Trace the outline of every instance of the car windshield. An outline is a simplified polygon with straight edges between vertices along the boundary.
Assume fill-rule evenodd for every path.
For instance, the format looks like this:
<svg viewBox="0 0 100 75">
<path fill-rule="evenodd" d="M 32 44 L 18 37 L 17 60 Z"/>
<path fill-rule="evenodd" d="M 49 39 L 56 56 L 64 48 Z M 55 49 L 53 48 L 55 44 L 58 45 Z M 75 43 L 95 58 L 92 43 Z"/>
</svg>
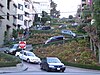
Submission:
<svg viewBox="0 0 100 75">
<path fill-rule="evenodd" d="M 12 45 L 8 48 L 13 48 L 14 45 Z"/>
<path fill-rule="evenodd" d="M 31 56 L 36 57 L 35 54 L 31 53 L 27 53 L 26 52 L 27 56 Z"/>
<path fill-rule="evenodd" d="M 17 45 L 12 45 L 8 48 L 17 48 L 19 46 Z"/>
<path fill-rule="evenodd" d="M 61 61 L 57 58 L 48 58 L 47 61 L 49 63 L 61 63 Z"/>
</svg>

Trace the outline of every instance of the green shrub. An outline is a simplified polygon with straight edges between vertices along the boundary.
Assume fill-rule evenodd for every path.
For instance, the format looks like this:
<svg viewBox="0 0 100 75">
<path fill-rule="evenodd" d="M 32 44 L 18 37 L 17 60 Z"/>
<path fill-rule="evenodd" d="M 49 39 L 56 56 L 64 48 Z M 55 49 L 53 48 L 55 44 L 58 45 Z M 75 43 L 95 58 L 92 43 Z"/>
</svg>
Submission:
<svg viewBox="0 0 100 75">
<path fill-rule="evenodd" d="M 77 63 L 75 63 L 63 61 L 64 64 L 68 66 L 72 66 L 77 67 L 88 69 L 100 70 L 100 66 L 96 65 L 89 65 Z"/>
<path fill-rule="evenodd" d="M 14 66 L 19 63 L 21 63 L 20 59 L 14 56 L 8 54 L 2 53 L 0 51 L 0 67 L 3 67 Z"/>
<path fill-rule="evenodd" d="M 88 24 L 84 23 L 80 25 L 79 25 L 77 29 L 77 31 L 85 34 L 86 33 L 84 29 L 82 28 L 84 27 Z"/>
</svg>

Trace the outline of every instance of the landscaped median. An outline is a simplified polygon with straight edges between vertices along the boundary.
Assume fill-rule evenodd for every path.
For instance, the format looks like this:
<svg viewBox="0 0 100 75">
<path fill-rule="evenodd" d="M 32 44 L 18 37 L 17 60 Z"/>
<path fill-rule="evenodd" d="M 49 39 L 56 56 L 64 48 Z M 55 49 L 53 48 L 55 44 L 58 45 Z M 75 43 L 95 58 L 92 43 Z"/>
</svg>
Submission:
<svg viewBox="0 0 100 75">
<path fill-rule="evenodd" d="M 17 58 L 17 57 L 7 54 L 0 52 L 0 67 L 8 67 L 15 66 L 20 63 L 21 63 L 20 59 Z"/>
</svg>

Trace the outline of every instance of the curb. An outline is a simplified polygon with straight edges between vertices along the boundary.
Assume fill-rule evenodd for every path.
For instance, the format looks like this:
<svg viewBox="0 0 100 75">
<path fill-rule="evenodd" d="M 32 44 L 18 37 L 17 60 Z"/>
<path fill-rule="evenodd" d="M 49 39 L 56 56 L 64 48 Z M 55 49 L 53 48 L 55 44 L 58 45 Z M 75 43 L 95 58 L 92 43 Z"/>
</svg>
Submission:
<svg viewBox="0 0 100 75">
<path fill-rule="evenodd" d="M 28 67 L 22 64 L 22 63 L 20 64 L 15 65 L 17 66 L 11 67 L 4 67 L 0 68 L 0 74 L 7 73 L 13 73 L 25 71 L 29 68 Z"/>
</svg>

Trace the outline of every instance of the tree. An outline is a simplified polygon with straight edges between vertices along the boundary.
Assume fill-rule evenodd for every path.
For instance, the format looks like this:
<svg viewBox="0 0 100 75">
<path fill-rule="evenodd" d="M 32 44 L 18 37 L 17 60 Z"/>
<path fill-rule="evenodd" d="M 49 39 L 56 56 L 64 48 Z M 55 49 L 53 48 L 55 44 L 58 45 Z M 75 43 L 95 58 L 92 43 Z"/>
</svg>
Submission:
<svg viewBox="0 0 100 75">
<path fill-rule="evenodd" d="M 100 62 L 100 7 L 99 9 L 100 5 L 100 0 L 93 0 L 93 5 L 91 9 L 92 9 L 93 17 L 93 18 L 95 21 L 96 22 L 92 25 L 87 26 L 84 28 L 86 32 L 87 32 L 90 37 L 90 40 L 91 44 L 90 42 L 91 46 L 91 50 L 92 48 L 95 54 L 96 52 L 99 59 L 99 64 Z"/>
<path fill-rule="evenodd" d="M 40 23 L 40 17 L 38 17 L 38 14 L 35 14 L 33 25 L 37 25 L 38 23 L 39 21 Z"/>
<path fill-rule="evenodd" d="M 18 33 L 17 30 L 13 29 L 12 35 L 15 39 L 16 38 L 18 37 Z"/>
<path fill-rule="evenodd" d="M 49 1 L 51 1 L 50 5 L 51 9 L 50 12 L 50 16 L 53 18 L 59 18 L 60 14 L 60 11 L 57 11 L 56 6 L 57 8 L 57 4 L 55 3 L 51 0 Z"/>
<path fill-rule="evenodd" d="M 93 17 L 95 19 L 95 23 L 97 35 L 98 39 L 97 38 L 98 43 L 97 41 L 96 45 L 98 47 L 99 51 L 98 50 L 99 58 L 99 64 L 100 62 L 100 0 L 93 0 L 93 14 L 94 12 Z"/>
<path fill-rule="evenodd" d="M 96 26 L 99 33 L 100 33 L 99 29 L 100 31 L 100 0 L 93 0 L 94 4 L 94 8 L 93 6 L 94 10 L 93 8 L 94 12 L 94 17 Z M 100 37 L 100 34 L 99 35 Z"/>
<path fill-rule="evenodd" d="M 73 16 L 71 15 L 69 15 L 69 19 L 73 19 Z"/>
<path fill-rule="evenodd" d="M 51 20 L 51 19 L 47 12 L 43 11 L 42 12 L 42 16 L 41 21 L 44 26 L 46 22 Z"/>
<path fill-rule="evenodd" d="M 83 22 L 86 23 L 90 23 L 91 21 L 91 13 L 92 13 L 91 9 L 89 5 L 85 5 L 84 7 L 84 11 L 83 9 L 81 17 L 83 18 Z"/>
</svg>

